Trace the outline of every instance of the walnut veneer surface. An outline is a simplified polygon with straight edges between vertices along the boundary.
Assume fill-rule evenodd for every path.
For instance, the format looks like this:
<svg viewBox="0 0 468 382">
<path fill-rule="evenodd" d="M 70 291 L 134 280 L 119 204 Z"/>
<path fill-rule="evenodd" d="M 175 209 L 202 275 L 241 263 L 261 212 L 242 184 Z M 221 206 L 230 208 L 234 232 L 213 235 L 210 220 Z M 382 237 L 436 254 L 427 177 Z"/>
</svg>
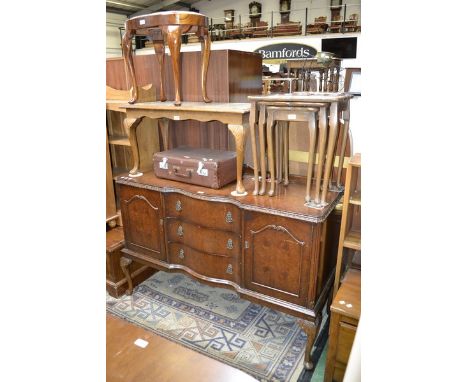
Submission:
<svg viewBox="0 0 468 382">
<path fill-rule="evenodd" d="M 122 176 L 117 181 L 121 189 L 121 206 L 125 232 L 125 248 L 121 251 L 126 255 L 121 267 L 128 278 L 129 292 L 132 293 L 132 282 L 127 267 L 136 261 L 160 270 L 185 272 L 201 281 L 234 289 L 245 298 L 300 317 L 299 323 L 309 336 L 305 354 L 305 367 L 312 368 L 310 353 L 321 319 L 321 311 L 331 292 L 334 270 L 329 264 L 335 262 L 336 252 L 324 250 L 331 245 L 326 239 L 327 218 L 340 198 L 341 193 L 329 192 L 327 198 L 329 204 L 321 210 L 307 208 L 303 203 L 304 183 L 293 178 L 287 187 L 280 185 L 276 196 L 269 198 L 249 195 L 241 197 L 232 196 L 231 191 L 236 188 L 234 183 L 217 190 L 158 178 L 148 172 L 137 178 Z M 253 178 L 247 174 L 243 180 L 248 190 L 253 188 Z"/>
</svg>

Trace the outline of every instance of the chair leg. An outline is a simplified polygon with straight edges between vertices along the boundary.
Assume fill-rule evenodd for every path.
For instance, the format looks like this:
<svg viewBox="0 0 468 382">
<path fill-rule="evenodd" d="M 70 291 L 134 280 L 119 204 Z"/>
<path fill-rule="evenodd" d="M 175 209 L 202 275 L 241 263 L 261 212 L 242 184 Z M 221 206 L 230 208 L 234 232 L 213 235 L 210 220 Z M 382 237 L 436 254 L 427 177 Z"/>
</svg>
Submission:
<svg viewBox="0 0 468 382">
<path fill-rule="evenodd" d="M 165 68 L 165 46 L 163 38 L 162 39 L 162 35 L 160 40 L 153 40 L 153 45 L 156 57 L 157 57 L 159 65 L 160 71 L 160 101 L 163 102 L 167 100 L 167 98 L 165 92 L 165 74 L 164 76 Z"/>
</svg>

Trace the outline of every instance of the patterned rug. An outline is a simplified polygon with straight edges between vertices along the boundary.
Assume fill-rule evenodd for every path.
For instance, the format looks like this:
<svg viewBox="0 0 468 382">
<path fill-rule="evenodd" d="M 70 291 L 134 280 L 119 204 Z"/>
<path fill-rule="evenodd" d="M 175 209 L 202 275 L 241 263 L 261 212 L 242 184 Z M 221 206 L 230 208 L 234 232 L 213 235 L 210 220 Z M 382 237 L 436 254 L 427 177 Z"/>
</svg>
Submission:
<svg viewBox="0 0 468 382">
<path fill-rule="evenodd" d="M 107 296 L 107 311 L 115 315 L 173 341 L 244 371 L 261 381 L 270 382 L 290 381 L 295 382 L 302 373 L 306 336 L 296 323 L 296 319 L 292 316 L 242 299 L 234 292 L 223 288 L 216 288 L 202 284 L 182 274 L 158 272 L 136 288 L 132 296 L 124 296 L 118 299 Z"/>
</svg>

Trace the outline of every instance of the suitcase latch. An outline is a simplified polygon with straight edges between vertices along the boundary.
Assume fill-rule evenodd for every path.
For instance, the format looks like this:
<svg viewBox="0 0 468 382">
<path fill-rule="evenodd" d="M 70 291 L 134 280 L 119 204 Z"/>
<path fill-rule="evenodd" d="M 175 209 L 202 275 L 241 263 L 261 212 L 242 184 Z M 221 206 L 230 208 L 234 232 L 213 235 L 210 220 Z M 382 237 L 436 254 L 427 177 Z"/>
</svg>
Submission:
<svg viewBox="0 0 468 382">
<path fill-rule="evenodd" d="M 201 176 L 208 176 L 208 169 L 204 168 L 204 163 L 201 161 L 199 161 L 198 164 L 197 174 Z"/>
<path fill-rule="evenodd" d="M 168 158 L 164 157 L 163 158 L 162 162 L 159 162 L 159 167 L 162 169 L 166 169 L 167 171 L 168 167 L 168 163 L 167 162 Z"/>
</svg>

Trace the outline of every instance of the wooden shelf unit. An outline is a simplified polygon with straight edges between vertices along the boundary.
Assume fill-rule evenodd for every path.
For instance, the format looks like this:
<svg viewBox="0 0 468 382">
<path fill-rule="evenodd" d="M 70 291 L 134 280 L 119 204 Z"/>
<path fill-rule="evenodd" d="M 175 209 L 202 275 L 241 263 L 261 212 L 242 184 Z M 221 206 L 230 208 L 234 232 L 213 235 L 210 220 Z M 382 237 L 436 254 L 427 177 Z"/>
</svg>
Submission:
<svg viewBox="0 0 468 382">
<path fill-rule="evenodd" d="M 333 295 L 335 296 L 339 288 L 342 276 L 344 275 L 351 262 L 351 255 L 350 251 L 361 251 L 361 187 L 360 183 L 361 165 L 361 154 L 355 154 L 348 163 L 347 167 L 345 189 L 343 200 L 342 216 L 338 249 Z M 343 264 L 343 259 L 346 249 L 347 251 L 346 264 Z"/>
</svg>

